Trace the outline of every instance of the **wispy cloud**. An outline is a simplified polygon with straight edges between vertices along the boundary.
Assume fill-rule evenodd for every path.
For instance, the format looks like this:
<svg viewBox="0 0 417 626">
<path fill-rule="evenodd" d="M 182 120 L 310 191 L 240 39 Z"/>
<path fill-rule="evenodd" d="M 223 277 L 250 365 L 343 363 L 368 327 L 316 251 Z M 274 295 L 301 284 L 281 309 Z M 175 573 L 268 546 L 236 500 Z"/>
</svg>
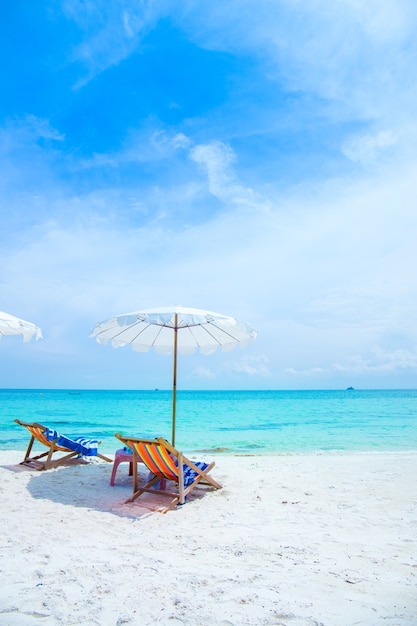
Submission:
<svg viewBox="0 0 417 626">
<path fill-rule="evenodd" d="M 50 139 L 56 141 L 62 141 L 65 139 L 65 135 L 52 127 L 49 120 L 37 117 L 34 115 L 27 115 L 24 119 L 20 125 L 20 130 L 26 129 L 28 133 L 32 134 L 36 137 L 39 137 L 45 139 Z"/>
<path fill-rule="evenodd" d="M 289 90 L 310 92 L 325 100 L 323 109 L 330 118 L 353 116 L 364 121 L 379 120 L 385 125 L 387 117 L 396 109 L 402 119 L 412 119 L 412 103 L 415 98 L 416 87 L 413 81 L 407 81 L 407 75 L 413 74 L 417 48 L 414 33 L 417 16 L 417 9 L 413 0 L 387 0 L 382 4 L 377 0 L 365 3 L 354 0 L 345 0 L 330 5 L 328 0 L 317 0 L 301 5 L 284 2 L 272 3 L 266 0 L 255 3 L 235 0 L 224 5 L 196 10 L 194 3 L 190 0 L 183 20 L 191 35 L 204 45 L 225 50 L 244 50 L 256 55 L 266 64 L 271 80 L 284 83 Z"/>
<path fill-rule="evenodd" d="M 202 366 L 197 367 L 193 372 L 193 376 L 197 378 L 213 379 L 216 378 L 216 375 L 210 368 Z"/>
<path fill-rule="evenodd" d="M 252 189 L 243 187 L 238 181 L 232 167 L 235 160 L 236 156 L 230 146 L 218 141 L 210 144 L 200 145 L 195 146 L 190 152 L 190 158 L 204 168 L 207 172 L 209 189 L 212 194 L 225 202 L 232 202 L 236 204 L 249 206 L 260 205 L 259 198 L 256 197 Z"/>
<path fill-rule="evenodd" d="M 65 0 L 62 7 L 67 17 L 75 22 L 83 34 L 83 40 L 74 48 L 71 61 L 81 63 L 86 70 L 76 84 L 75 88 L 82 87 L 95 77 L 129 56 L 138 46 L 142 36 L 148 32 L 163 11 L 155 8 L 153 2 L 145 0 L 139 3 L 132 1 L 109 3 L 102 0 L 97 0 L 93 3 L 86 3 L 80 0 Z"/>
<path fill-rule="evenodd" d="M 347 140 L 342 147 L 343 153 L 350 159 L 363 165 L 368 165 L 375 162 L 380 152 L 397 143 L 397 139 L 395 135 L 392 131 L 381 131 L 375 135 L 365 135 Z"/>
<path fill-rule="evenodd" d="M 12 119 L 8 119 L 1 130 L 6 146 L 11 147 L 15 150 L 22 148 L 27 149 L 28 145 L 35 145 L 39 139 L 50 140 L 54 142 L 62 142 L 65 138 L 65 134 L 54 128 L 48 119 L 39 117 L 32 114 L 29 114 L 21 118 L 17 117 Z"/>
<path fill-rule="evenodd" d="M 237 372 L 244 373 L 250 376 L 270 376 L 271 374 L 268 367 L 269 359 L 265 355 L 257 356 L 248 356 L 244 355 L 237 363 L 234 363 L 232 369 Z"/>
<path fill-rule="evenodd" d="M 284 371 L 291 375 L 304 377 L 322 377 L 333 373 L 354 374 L 367 374 L 384 373 L 386 374 L 417 369 L 417 350 L 412 351 L 407 349 L 401 349 L 390 352 L 377 347 L 372 349 L 370 355 L 366 357 L 358 354 L 350 356 L 342 363 L 335 363 L 326 368 L 316 366 L 305 369 L 288 368 Z"/>
</svg>

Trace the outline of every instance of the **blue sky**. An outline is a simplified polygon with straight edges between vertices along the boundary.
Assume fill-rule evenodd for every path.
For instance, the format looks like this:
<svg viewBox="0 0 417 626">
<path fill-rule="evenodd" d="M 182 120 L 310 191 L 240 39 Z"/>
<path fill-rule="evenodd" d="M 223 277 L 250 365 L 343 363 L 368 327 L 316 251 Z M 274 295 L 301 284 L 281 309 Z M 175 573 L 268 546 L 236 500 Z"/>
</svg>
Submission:
<svg viewBox="0 0 417 626">
<path fill-rule="evenodd" d="M 95 323 L 119 313 L 174 304 L 218 311 L 254 324 L 259 338 L 252 346 L 225 354 L 185 356 L 179 362 L 178 387 L 188 389 L 270 389 L 401 388 L 417 387 L 416 178 L 417 6 L 413 0 L 310 0 L 170 1 L 47 0 L 39 4 L 17 0 L 0 8 L 2 96 L 0 100 L 1 309 L 39 324 L 45 339 L 23 345 L 18 338 L 1 339 L 1 387 L 68 388 L 170 388 L 171 357 L 100 346 L 88 335 Z"/>
</svg>

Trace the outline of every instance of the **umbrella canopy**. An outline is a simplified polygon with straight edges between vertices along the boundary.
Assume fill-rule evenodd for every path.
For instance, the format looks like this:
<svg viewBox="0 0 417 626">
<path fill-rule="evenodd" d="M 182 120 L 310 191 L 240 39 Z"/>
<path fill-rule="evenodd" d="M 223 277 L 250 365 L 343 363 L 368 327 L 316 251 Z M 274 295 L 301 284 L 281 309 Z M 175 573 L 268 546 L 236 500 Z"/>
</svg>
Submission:
<svg viewBox="0 0 417 626">
<path fill-rule="evenodd" d="M 176 306 L 172 307 L 141 310 L 116 316 L 106 321 L 97 324 L 89 336 L 94 336 L 99 344 L 106 345 L 109 341 L 114 348 L 130 345 L 136 351 L 145 352 L 153 348 L 159 353 L 167 354 L 174 353 L 172 428 L 172 445 L 175 445 L 176 391 L 177 353 L 192 354 L 197 348 L 204 354 L 210 354 L 220 348 L 224 351 L 232 350 L 237 344 L 244 346 L 255 339 L 257 334 L 251 325 L 238 321 L 234 318 L 217 313 L 198 309 Z"/>
<path fill-rule="evenodd" d="M 22 336 L 24 342 L 28 342 L 35 336 L 36 340 L 41 339 L 42 335 L 41 329 L 31 322 L 26 321 L 4 312 L 0 311 L 0 337 L 14 335 L 18 335 Z"/>
</svg>

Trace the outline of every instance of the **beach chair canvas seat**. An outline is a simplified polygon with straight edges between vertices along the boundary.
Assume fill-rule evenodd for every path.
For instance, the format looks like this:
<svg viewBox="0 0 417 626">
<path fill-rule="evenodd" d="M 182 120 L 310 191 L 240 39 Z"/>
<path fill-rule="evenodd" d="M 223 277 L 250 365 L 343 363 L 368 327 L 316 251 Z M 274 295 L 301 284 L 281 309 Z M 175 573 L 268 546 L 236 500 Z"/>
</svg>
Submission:
<svg viewBox="0 0 417 626">
<path fill-rule="evenodd" d="M 172 502 L 163 510 L 164 514 L 178 504 L 185 504 L 187 495 L 200 483 L 218 489 L 223 487 L 208 474 L 215 465 L 215 461 L 209 464 L 201 462 L 193 462 L 172 446 L 164 438 L 150 439 L 145 439 L 122 436 L 120 433 L 116 433 L 116 437 L 132 450 L 149 470 L 150 474 L 146 483 L 138 488 L 137 472 L 133 477 L 133 495 L 125 502 L 132 502 L 144 493 L 152 493 L 170 497 Z M 170 485 L 174 484 L 174 488 L 157 488 L 157 482 L 168 481 Z"/>
<path fill-rule="evenodd" d="M 98 446 L 100 442 L 96 440 L 79 437 L 72 439 L 36 422 L 32 423 L 25 423 L 15 418 L 15 422 L 24 427 L 28 430 L 31 436 L 25 455 L 24 459 L 20 464 L 28 466 L 38 470 L 46 470 L 64 464 L 73 457 L 88 456 L 96 456 L 108 462 L 112 462 L 111 460 L 98 452 Z M 36 441 L 47 448 L 47 450 L 38 454 L 31 456 L 33 446 Z M 58 457 L 57 453 L 61 453 Z"/>
</svg>

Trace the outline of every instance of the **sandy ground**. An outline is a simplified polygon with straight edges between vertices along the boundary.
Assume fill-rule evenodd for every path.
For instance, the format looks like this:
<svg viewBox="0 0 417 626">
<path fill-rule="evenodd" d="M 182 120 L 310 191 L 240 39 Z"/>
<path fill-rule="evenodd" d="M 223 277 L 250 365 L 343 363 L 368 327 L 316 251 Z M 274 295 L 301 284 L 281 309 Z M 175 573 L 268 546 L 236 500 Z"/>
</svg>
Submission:
<svg viewBox="0 0 417 626">
<path fill-rule="evenodd" d="M 148 494 L 133 504 L 123 504 L 132 492 L 127 463 L 119 466 L 116 485 L 109 487 L 111 465 L 97 460 L 39 472 L 18 465 L 23 452 L 4 451 L 0 471 L 1 560 L 0 565 L 0 626 L 18 626 L 118 626 L 123 624 L 243 625 L 334 626 L 417 625 L 417 453 L 218 457 L 212 475 L 225 486 L 221 491 L 195 490 L 186 505 L 164 515 L 156 511 L 161 499 Z M 212 460 L 203 454 L 200 460 Z"/>
</svg>

